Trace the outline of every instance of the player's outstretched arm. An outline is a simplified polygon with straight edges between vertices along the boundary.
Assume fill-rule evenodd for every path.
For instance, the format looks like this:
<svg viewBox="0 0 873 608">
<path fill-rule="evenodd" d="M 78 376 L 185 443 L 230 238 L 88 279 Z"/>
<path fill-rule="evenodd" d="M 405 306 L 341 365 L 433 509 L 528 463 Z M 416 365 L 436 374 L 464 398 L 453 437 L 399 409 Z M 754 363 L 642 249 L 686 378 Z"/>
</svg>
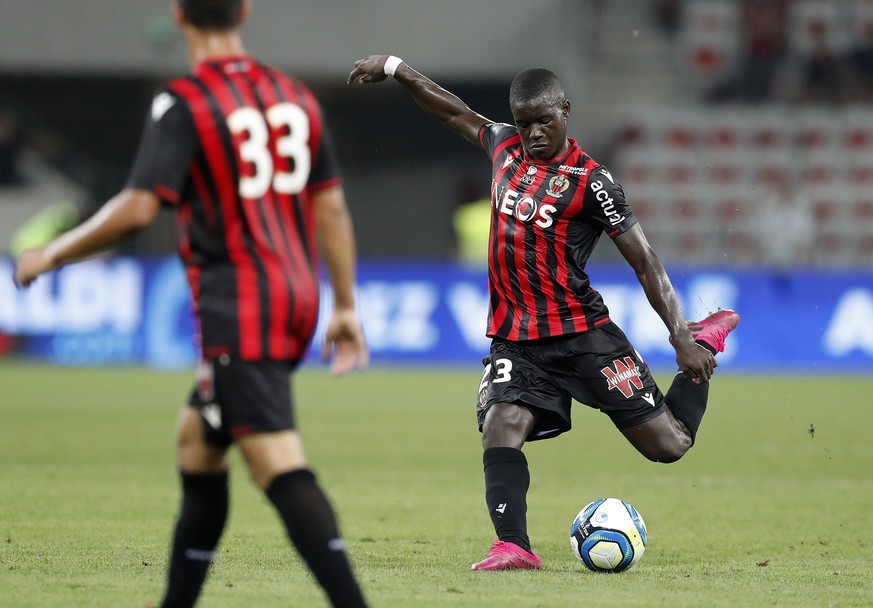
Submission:
<svg viewBox="0 0 873 608">
<path fill-rule="evenodd" d="M 693 378 L 696 383 L 702 383 L 709 380 L 717 363 L 712 354 L 704 348 L 695 343 L 689 330 L 673 286 L 660 260 L 650 246 L 639 224 L 614 239 L 617 247 L 634 271 L 650 303 L 668 328 L 677 356 L 677 362 L 680 369 Z"/>
<path fill-rule="evenodd" d="M 419 106 L 443 124 L 475 145 L 481 145 L 478 138 L 480 126 L 492 121 L 471 110 L 464 102 L 454 95 L 394 56 L 386 55 L 372 55 L 357 61 L 347 80 L 348 84 L 372 84 L 384 81 L 391 71 L 394 78 L 406 88 Z M 388 67 L 386 72 L 386 63 L 390 60 Z"/>
<path fill-rule="evenodd" d="M 339 186 L 318 192 L 314 197 L 315 217 L 319 240 L 324 256 L 335 299 L 335 309 L 332 317 L 328 323 L 322 355 L 325 359 L 332 358 L 331 373 L 341 375 L 355 369 L 367 367 L 369 356 L 362 329 L 356 312 L 354 290 L 356 257 L 354 233 L 351 218 L 346 205 L 343 189 Z"/>
<path fill-rule="evenodd" d="M 27 250 L 20 255 L 16 263 L 15 280 L 21 286 L 28 286 L 41 274 L 55 269 L 65 264 L 89 257 L 119 243 L 130 235 L 150 225 L 160 211 L 160 199 L 150 191 L 135 189 L 125 189 L 106 203 L 96 214 L 78 226 L 61 235 L 45 247 Z"/>
</svg>

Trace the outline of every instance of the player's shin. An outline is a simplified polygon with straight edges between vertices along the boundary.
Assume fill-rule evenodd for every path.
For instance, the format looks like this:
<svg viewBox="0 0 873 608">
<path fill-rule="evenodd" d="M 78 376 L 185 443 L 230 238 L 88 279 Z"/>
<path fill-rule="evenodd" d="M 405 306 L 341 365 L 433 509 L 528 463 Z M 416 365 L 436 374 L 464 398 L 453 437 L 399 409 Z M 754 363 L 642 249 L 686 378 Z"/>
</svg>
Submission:
<svg viewBox="0 0 873 608">
<path fill-rule="evenodd" d="M 366 604 L 345 551 L 345 543 L 340 536 L 337 521 L 330 503 L 318 484 L 313 473 L 305 468 L 281 474 L 274 479 L 265 492 L 278 511 L 284 523 L 290 539 L 325 591 L 334 607 L 363 608 Z"/>
<path fill-rule="evenodd" d="M 665 396 L 666 403 L 674 417 L 686 427 L 693 444 L 707 406 L 709 388 L 710 382 L 696 384 L 686 373 L 680 372 L 674 377 L 673 383 Z"/>
<path fill-rule="evenodd" d="M 196 474 L 181 472 L 183 496 L 181 510 L 176 524 L 170 560 L 167 590 L 161 608 L 190 608 L 195 604 L 213 558 L 214 552 L 222 534 L 227 517 L 229 500 L 227 472 L 215 474 Z"/>
<path fill-rule="evenodd" d="M 526 458 L 522 451 L 515 448 L 498 447 L 485 449 L 483 456 L 485 483 L 485 498 L 493 524 L 499 540 L 516 544 L 526 551 L 531 551 L 526 524 L 526 496 L 530 483 L 530 476 Z"/>
</svg>

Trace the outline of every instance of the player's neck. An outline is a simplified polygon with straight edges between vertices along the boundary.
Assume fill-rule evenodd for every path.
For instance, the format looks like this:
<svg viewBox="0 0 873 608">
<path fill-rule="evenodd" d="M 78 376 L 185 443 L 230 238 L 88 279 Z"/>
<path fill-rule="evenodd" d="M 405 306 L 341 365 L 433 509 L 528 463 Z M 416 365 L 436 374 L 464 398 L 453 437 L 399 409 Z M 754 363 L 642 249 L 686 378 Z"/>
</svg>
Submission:
<svg viewBox="0 0 873 608">
<path fill-rule="evenodd" d="M 225 32 L 202 32 L 194 30 L 186 32 L 186 40 L 188 44 L 189 56 L 193 66 L 205 61 L 237 56 L 246 53 L 241 37 L 237 31 Z"/>
</svg>

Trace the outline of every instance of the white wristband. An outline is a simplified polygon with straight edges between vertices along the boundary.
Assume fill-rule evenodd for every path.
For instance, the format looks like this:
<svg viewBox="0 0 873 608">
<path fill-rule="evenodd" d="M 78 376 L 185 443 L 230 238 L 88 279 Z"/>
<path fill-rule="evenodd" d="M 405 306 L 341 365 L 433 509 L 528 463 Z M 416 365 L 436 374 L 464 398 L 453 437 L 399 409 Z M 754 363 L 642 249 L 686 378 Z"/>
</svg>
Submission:
<svg viewBox="0 0 873 608">
<path fill-rule="evenodd" d="M 386 59 L 384 66 L 384 72 L 387 76 L 391 76 L 393 77 L 397 68 L 404 61 L 400 58 L 392 55 Z"/>
</svg>

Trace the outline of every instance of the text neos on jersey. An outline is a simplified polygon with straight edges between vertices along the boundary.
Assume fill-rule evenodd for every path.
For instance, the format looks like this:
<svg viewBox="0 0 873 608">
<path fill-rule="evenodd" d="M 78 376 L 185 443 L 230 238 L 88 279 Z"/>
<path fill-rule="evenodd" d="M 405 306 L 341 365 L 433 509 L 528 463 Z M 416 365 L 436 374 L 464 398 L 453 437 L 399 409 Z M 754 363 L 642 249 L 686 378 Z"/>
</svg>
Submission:
<svg viewBox="0 0 873 608">
<path fill-rule="evenodd" d="M 542 228 L 547 228 L 553 224 L 552 214 L 557 211 L 556 207 L 550 204 L 543 204 L 531 197 L 525 197 L 519 198 L 519 192 L 509 189 L 505 191 L 499 203 L 495 202 L 495 205 L 499 212 L 507 215 L 514 216 L 522 222 L 529 222 L 534 219 L 534 223 Z"/>
</svg>

